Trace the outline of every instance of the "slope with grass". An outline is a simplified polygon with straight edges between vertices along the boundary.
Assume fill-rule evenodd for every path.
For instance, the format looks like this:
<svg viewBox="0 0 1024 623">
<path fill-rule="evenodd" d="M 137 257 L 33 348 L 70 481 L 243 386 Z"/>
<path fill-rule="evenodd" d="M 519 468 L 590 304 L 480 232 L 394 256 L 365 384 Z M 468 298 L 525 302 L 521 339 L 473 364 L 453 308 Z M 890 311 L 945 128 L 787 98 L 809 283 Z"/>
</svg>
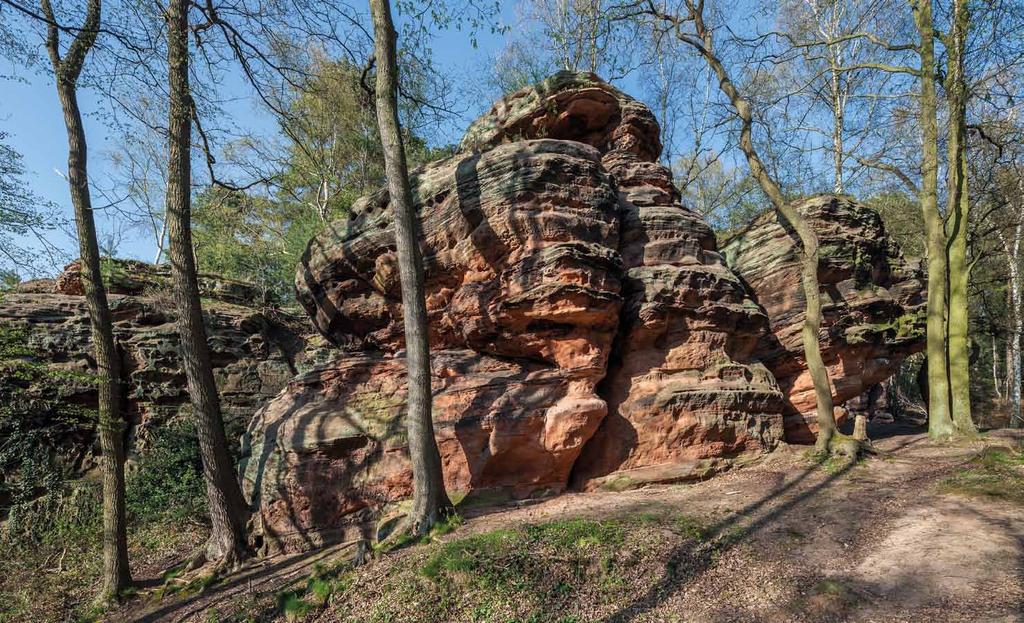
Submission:
<svg viewBox="0 0 1024 623">
<path fill-rule="evenodd" d="M 878 454 L 853 464 L 818 465 L 802 449 L 784 448 L 757 465 L 692 485 L 660 486 L 631 491 L 570 494 L 538 503 L 465 511 L 464 520 L 434 534 L 427 542 L 373 553 L 366 565 L 352 565 L 354 547 L 339 546 L 311 554 L 262 561 L 244 572 L 188 597 L 141 595 L 128 608 L 109 617 L 111 621 L 347 621 L 357 622 L 537 621 L 1016 621 L 1024 603 L 1024 504 L 1018 494 L 1024 470 L 1021 436 L 995 430 L 966 445 L 935 444 L 921 433 L 876 440 Z"/>
</svg>

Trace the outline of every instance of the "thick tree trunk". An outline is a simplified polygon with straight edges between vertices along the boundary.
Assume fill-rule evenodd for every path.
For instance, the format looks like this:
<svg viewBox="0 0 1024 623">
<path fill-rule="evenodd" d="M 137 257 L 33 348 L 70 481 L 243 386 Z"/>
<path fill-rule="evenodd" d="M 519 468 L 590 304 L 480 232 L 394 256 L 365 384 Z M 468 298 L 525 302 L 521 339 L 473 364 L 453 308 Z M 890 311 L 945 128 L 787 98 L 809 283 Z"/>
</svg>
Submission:
<svg viewBox="0 0 1024 623">
<path fill-rule="evenodd" d="M 112 320 L 102 279 L 101 260 L 90 196 L 87 167 L 87 143 L 77 98 L 77 81 L 86 57 L 94 44 L 101 19 L 101 0 L 89 0 L 85 22 L 62 60 L 60 54 L 59 33 L 49 0 L 41 0 L 41 10 L 49 22 L 46 45 L 53 69 L 68 138 L 68 181 L 78 237 L 82 279 L 88 310 L 97 369 L 99 423 L 98 427 L 102 456 L 103 496 L 103 574 L 98 601 L 105 602 L 118 599 L 122 591 L 130 585 L 131 579 L 127 552 L 124 466 L 125 454 L 123 433 L 126 427 L 120 407 L 120 362 L 115 343 Z"/>
<path fill-rule="evenodd" d="M 928 265 L 927 336 L 929 433 L 934 437 L 948 437 L 953 433 L 948 382 L 945 320 L 947 281 L 945 238 L 942 216 L 938 209 L 937 177 L 938 171 L 938 149 L 937 104 L 934 80 L 935 73 L 934 34 L 931 0 L 916 0 L 914 14 L 919 36 L 920 76 L 920 122 L 922 134 L 922 180 L 920 190 L 920 200 L 925 226 Z"/>
<path fill-rule="evenodd" d="M 388 0 L 369 0 L 374 26 L 377 66 L 376 89 L 376 107 L 391 203 L 394 213 L 397 251 L 402 295 L 408 377 L 408 408 L 406 416 L 414 482 L 412 521 L 413 534 L 424 535 L 451 510 L 451 504 L 445 491 L 439 453 L 433 430 L 431 376 L 428 339 L 428 322 L 425 299 L 423 267 L 419 244 L 418 224 L 414 210 L 404 147 L 401 138 L 397 107 L 398 70 L 396 56 L 396 36 Z"/>
<path fill-rule="evenodd" d="M 191 98 L 189 82 L 188 17 L 189 0 L 169 0 L 166 13 L 169 80 L 168 169 L 166 192 L 166 205 L 168 229 L 168 256 L 171 262 L 174 297 L 177 310 L 181 354 L 191 401 L 197 423 L 197 431 L 206 484 L 211 530 L 205 553 L 206 560 L 221 567 L 232 567 L 248 554 L 246 527 L 249 515 L 228 449 L 203 319 L 190 227 L 191 212 L 190 195 Z"/>
<path fill-rule="evenodd" d="M 967 178 L 966 112 L 967 94 L 963 55 L 968 24 L 968 18 L 965 0 L 955 0 L 953 24 L 946 44 L 947 56 L 946 85 L 949 127 L 947 176 L 948 180 L 948 268 L 949 280 L 947 338 L 951 415 L 958 434 L 972 436 L 978 433 L 971 418 L 970 385 L 970 366 L 968 292 L 969 270 L 967 251 L 969 200 Z"/>
<path fill-rule="evenodd" d="M 821 453 L 828 452 L 836 430 L 830 381 L 821 354 L 819 335 L 822 319 L 818 274 L 819 252 L 817 235 L 805 218 L 786 201 L 779 186 L 771 177 L 759 156 L 753 142 L 752 133 L 753 123 L 751 105 L 739 92 L 718 56 L 714 53 L 712 33 L 707 29 L 703 19 L 702 4 L 696 6 L 688 2 L 699 43 L 688 36 L 680 39 L 697 49 L 719 80 L 719 87 L 729 100 L 741 124 L 739 145 L 746 158 L 752 174 L 768 197 L 780 218 L 792 228 L 800 239 L 802 247 L 801 269 L 803 290 L 806 302 L 804 323 L 802 329 L 804 353 L 815 391 L 818 428 L 816 451 Z"/>
</svg>

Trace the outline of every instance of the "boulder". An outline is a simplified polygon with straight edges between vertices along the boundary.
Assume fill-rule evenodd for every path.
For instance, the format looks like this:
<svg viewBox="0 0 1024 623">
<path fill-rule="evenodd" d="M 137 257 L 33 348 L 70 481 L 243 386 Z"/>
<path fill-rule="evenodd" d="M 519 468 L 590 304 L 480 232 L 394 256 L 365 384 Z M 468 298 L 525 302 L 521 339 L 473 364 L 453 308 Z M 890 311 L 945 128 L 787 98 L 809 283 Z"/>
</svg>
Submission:
<svg viewBox="0 0 1024 623">
<path fill-rule="evenodd" d="M 907 261 L 894 241 L 888 237 L 878 213 L 846 196 L 825 195 L 804 200 L 795 207 L 808 218 L 819 238 L 820 256 L 818 276 L 821 287 L 823 320 L 820 336 L 822 353 L 832 384 L 832 392 L 838 415 L 846 413 L 837 407 L 893 375 L 907 356 L 924 349 L 926 278 L 918 262 Z M 817 430 L 813 385 L 804 361 L 801 335 L 805 300 L 801 283 L 799 245 L 796 234 L 781 224 L 773 211 L 758 218 L 722 245 L 730 268 L 744 280 L 759 305 L 769 314 L 771 330 L 758 348 L 758 355 L 770 369 L 785 394 L 785 425 L 787 442 L 812 443 Z"/>
<path fill-rule="evenodd" d="M 697 479 L 757 458 L 783 441 L 785 412 L 799 413 L 807 394 L 791 325 L 799 321 L 802 299 L 793 292 L 794 242 L 766 216 L 730 244 L 734 257 L 753 263 L 748 273 L 731 270 L 703 218 L 682 204 L 669 169 L 659 163 L 658 124 L 647 107 L 590 74 L 563 73 L 503 98 L 470 126 L 455 156 L 425 166 L 410 176 L 422 235 L 434 392 L 434 421 L 447 489 L 456 500 L 482 501 L 552 494 L 567 489 L 618 488 Z M 243 443 L 245 488 L 257 511 L 266 551 L 296 551 L 339 539 L 374 536 L 378 520 L 393 516 L 412 491 L 405 436 L 405 371 L 401 299 L 388 194 L 383 190 L 356 202 L 350 215 L 312 239 L 296 273 L 297 296 L 318 329 L 337 349 L 335 360 L 297 379 L 255 415 Z M 920 275 L 888 244 L 876 215 L 851 202 L 806 204 L 824 240 L 823 283 L 837 303 L 828 307 L 827 331 L 842 334 L 825 342 L 841 400 L 866 383 L 919 346 L 914 328 L 902 325 L 921 297 Z"/>
</svg>

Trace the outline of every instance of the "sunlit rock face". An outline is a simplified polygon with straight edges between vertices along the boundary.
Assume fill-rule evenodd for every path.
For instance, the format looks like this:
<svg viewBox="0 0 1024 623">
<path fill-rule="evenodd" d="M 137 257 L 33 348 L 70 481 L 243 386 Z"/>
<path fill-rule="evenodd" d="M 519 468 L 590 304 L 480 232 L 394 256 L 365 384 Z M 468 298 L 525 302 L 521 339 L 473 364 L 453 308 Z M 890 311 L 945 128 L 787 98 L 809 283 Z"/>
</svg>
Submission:
<svg viewBox="0 0 1024 623">
<path fill-rule="evenodd" d="M 543 361 L 563 369 L 593 368 L 598 380 L 603 374 L 619 314 L 622 266 L 616 250 L 619 236 L 614 183 L 601 164 L 599 151 L 580 143 L 542 139 L 503 145 L 481 154 L 465 154 L 430 165 L 412 176 L 421 223 L 431 346 L 438 349 L 465 348 L 493 355 Z M 394 352 L 404 347 L 400 283 L 395 254 L 393 220 L 386 191 L 358 200 L 348 221 L 335 224 L 311 242 L 296 280 L 300 299 L 321 332 L 335 344 L 348 349 Z"/>
<path fill-rule="evenodd" d="M 762 356 L 780 360 L 784 349 L 773 348 L 768 313 L 720 254 L 713 233 L 700 216 L 682 204 L 668 169 L 657 162 L 661 150 L 658 124 L 647 107 L 590 74 L 563 73 L 503 98 L 470 126 L 456 156 L 425 166 L 411 177 L 421 227 L 432 356 L 435 427 L 447 486 L 454 498 L 484 501 L 552 494 L 567 489 L 616 488 L 700 478 L 763 454 L 782 441 L 785 395 Z M 297 296 L 320 332 L 339 349 L 333 362 L 295 379 L 254 417 L 243 444 L 245 487 L 258 511 L 267 550 L 294 550 L 353 536 L 372 536 L 373 524 L 411 494 L 411 473 L 405 437 L 405 368 L 400 286 L 395 256 L 393 218 L 385 190 L 357 201 L 350 216 L 313 239 L 296 273 Z"/>
<path fill-rule="evenodd" d="M 434 417 L 447 488 L 457 497 L 521 497 L 559 492 L 572 484 L 582 487 L 686 479 L 726 466 L 735 458 L 768 450 L 781 439 L 781 391 L 752 353 L 768 322 L 716 251 L 714 235 L 698 215 L 682 206 L 668 170 L 656 162 L 661 150 L 658 125 L 648 108 L 590 74 L 563 73 L 502 99 L 469 128 L 456 156 L 416 171 L 412 180 L 421 225 L 435 388 Z M 294 380 L 286 391 L 257 414 L 247 435 L 246 486 L 259 505 L 268 548 L 289 549 L 367 531 L 367 520 L 410 495 L 411 477 L 404 435 L 405 396 L 401 297 L 388 196 L 384 190 L 357 202 L 350 217 L 313 239 L 296 275 L 298 297 L 319 330 L 343 351 L 332 365 Z"/>
<path fill-rule="evenodd" d="M 907 261 L 894 241 L 887 236 L 878 213 L 848 197 L 825 195 L 805 200 L 796 206 L 809 220 L 820 240 L 819 276 L 824 320 L 819 338 L 832 386 L 833 399 L 837 407 L 894 374 L 905 357 L 924 348 L 926 278 L 918 263 Z M 801 284 L 799 243 L 794 232 L 783 226 L 773 212 L 761 216 L 723 245 L 730 267 L 743 279 L 770 319 L 771 331 L 757 351 L 778 381 L 785 394 L 785 424 L 787 441 L 812 444 L 816 431 L 814 387 L 804 361 L 801 331 L 804 319 L 805 299 Z"/>
<path fill-rule="evenodd" d="M 377 353 L 347 356 L 330 366 L 295 378 L 278 398 L 259 411 L 244 440 L 243 481 L 248 496 L 260 501 L 259 510 L 267 551 L 296 551 L 342 539 L 373 537 L 373 523 L 389 506 L 412 495 L 412 479 L 403 414 L 406 406 L 405 359 Z M 471 350 L 441 350 L 432 355 L 435 434 L 440 452 L 446 488 L 453 501 L 471 502 L 549 495 L 563 490 L 575 458 L 606 412 L 606 403 L 592 394 L 586 398 L 582 389 L 593 385 L 588 372 L 565 370 L 538 362 L 494 358 Z"/>
</svg>

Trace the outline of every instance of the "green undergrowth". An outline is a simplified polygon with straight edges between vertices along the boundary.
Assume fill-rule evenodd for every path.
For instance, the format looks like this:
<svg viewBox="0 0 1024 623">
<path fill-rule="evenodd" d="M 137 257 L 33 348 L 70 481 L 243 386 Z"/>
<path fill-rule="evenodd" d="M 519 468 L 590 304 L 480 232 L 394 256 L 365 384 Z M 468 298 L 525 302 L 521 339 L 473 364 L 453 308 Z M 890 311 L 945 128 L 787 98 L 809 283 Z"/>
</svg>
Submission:
<svg viewBox="0 0 1024 623">
<path fill-rule="evenodd" d="M 373 553 L 381 554 L 400 549 L 413 545 L 429 543 L 452 532 L 464 523 L 462 516 L 455 512 L 433 526 L 428 534 L 418 537 L 409 532 L 409 526 L 404 522 L 405 516 L 398 517 L 391 521 L 387 522 L 388 526 L 379 530 L 378 535 L 382 540 L 372 544 Z"/>
<path fill-rule="evenodd" d="M 683 566 L 684 554 L 713 549 L 712 530 L 706 520 L 665 509 L 658 509 L 606 519 L 580 518 L 516 526 L 462 536 L 457 532 L 413 547 L 379 556 L 365 567 L 314 574 L 303 588 L 279 596 L 279 612 L 290 620 L 331 620 L 375 623 L 415 621 L 424 622 L 470 621 L 567 622 L 595 620 L 611 614 L 621 605 L 649 591 L 662 577 Z"/>
<path fill-rule="evenodd" d="M 940 483 L 940 489 L 946 492 L 970 496 L 1000 500 L 1024 506 L 1024 451 L 1020 448 L 1011 448 L 1003 446 L 991 446 L 986 448 L 973 458 L 968 465 Z"/>
<path fill-rule="evenodd" d="M 354 581 L 355 576 L 352 565 L 348 560 L 341 560 L 325 564 L 319 563 L 314 566 L 313 572 L 302 587 L 282 592 L 277 597 L 279 611 L 287 621 L 300 620 L 306 616 L 324 609 L 333 595 L 342 594 L 350 588 Z"/>
<path fill-rule="evenodd" d="M 8 509 L 8 518 L 0 528 L 0 546 L 6 554 L 0 558 L 0 622 L 102 620 L 102 613 L 92 607 L 102 567 L 101 529 L 102 525 L 101 486 L 96 477 L 68 481 L 60 472 L 43 494 L 20 501 Z M 201 541 L 206 531 L 204 489 L 200 469 L 198 445 L 189 424 L 163 426 L 154 437 L 152 448 L 128 471 L 126 501 L 128 516 L 129 557 L 135 570 L 144 567 L 160 569 L 168 567 Z M 206 586 L 193 585 L 173 588 L 178 591 L 202 592 Z"/>
</svg>

